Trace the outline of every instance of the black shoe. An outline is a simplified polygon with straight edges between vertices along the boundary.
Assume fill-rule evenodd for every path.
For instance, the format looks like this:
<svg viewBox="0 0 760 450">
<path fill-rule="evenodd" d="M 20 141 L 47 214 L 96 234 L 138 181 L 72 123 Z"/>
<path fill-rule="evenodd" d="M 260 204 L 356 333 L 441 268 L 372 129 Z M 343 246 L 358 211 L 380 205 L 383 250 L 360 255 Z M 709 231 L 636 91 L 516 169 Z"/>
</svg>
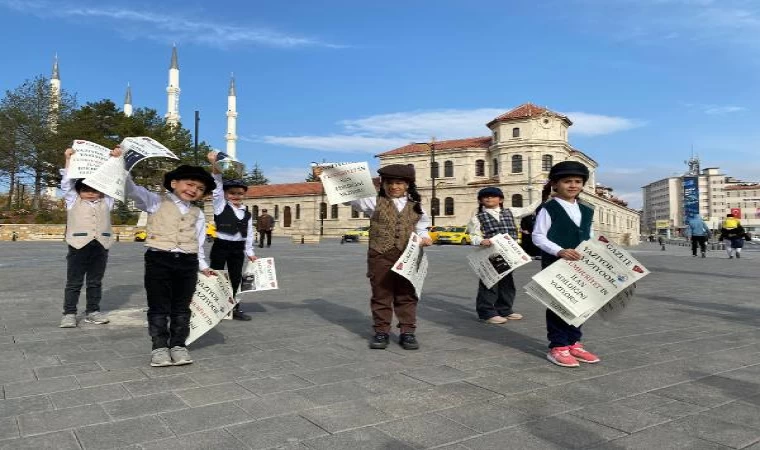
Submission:
<svg viewBox="0 0 760 450">
<path fill-rule="evenodd" d="M 702 258 L 706 258 L 706 252 L 702 252 L 701 255 Z"/>
<path fill-rule="evenodd" d="M 237 307 L 233 309 L 232 318 L 235 320 L 248 321 L 252 320 L 251 316 L 241 311 L 239 307 Z"/>
<path fill-rule="evenodd" d="M 370 349 L 386 349 L 389 343 L 389 336 L 387 333 L 377 332 L 374 336 L 369 345 Z"/>
<path fill-rule="evenodd" d="M 736 258 L 739 259 L 742 257 L 740 256 L 741 254 L 737 252 L 736 254 Z"/>
<path fill-rule="evenodd" d="M 419 344 L 414 334 L 410 333 L 402 333 L 399 339 L 399 343 L 403 349 L 408 350 L 415 350 L 419 349 Z"/>
</svg>

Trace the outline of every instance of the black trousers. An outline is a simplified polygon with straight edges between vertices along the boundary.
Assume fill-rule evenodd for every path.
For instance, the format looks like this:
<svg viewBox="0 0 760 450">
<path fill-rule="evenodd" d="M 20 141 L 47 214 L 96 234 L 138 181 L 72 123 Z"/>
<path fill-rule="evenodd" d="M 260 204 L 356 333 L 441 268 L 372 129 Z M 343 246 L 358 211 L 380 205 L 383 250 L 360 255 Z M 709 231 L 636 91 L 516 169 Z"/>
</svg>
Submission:
<svg viewBox="0 0 760 450">
<path fill-rule="evenodd" d="M 220 270 L 224 270 L 226 265 L 234 294 L 238 292 L 242 277 L 242 271 L 245 259 L 245 241 L 232 241 L 216 238 L 212 247 L 210 254 L 210 265 L 211 269 Z"/>
<path fill-rule="evenodd" d="M 76 314 L 81 291 L 86 275 L 86 313 L 99 311 L 102 294 L 102 281 L 106 268 L 108 257 L 108 251 L 97 240 L 93 240 L 79 250 L 69 245 L 67 257 L 67 279 L 65 288 L 63 314 Z"/>
<path fill-rule="evenodd" d="M 145 269 L 144 282 L 147 296 L 148 310 L 147 315 L 150 335 L 153 343 L 153 349 L 178 346 L 183 347 L 188 336 L 191 311 L 189 306 L 194 293 L 198 277 L 198 259 L 197 254 L 193 254 L 148 250 L 145 254 Z"/>
<path fill-rule="evenodd" d="M 549 348 L 571 346 L 582 339 L 582 332 L 581 327 L 576 327 L 567 323 L 559 316 L 547 308 L 546 316 L 547 337 L 549 341 Z M 560 258 L 545 252 L 541 253 L 542 270 L 558 260 Z"/>
<path fill-rule="evenodd" d="M 697 247 L 699 246 L 701 252 L 704 253 L 706 252 L 706 246 L 707 236 L 692 236 L 691 239 L 692 253 L 695 257 L 697 254 Z"/>
<path fill-rule="evenodd" d="M 481 320 L 486 320 L 496 316 L 506 316 L 513 313 L 513 307 L 516 291 L 512 274 L 510 273 L 489 289 L 480 280 L 476 301 L 476 309 L 478 316 Z"/>
<path fill-rule="evenodd" d="M 264 237 L 266 237 L 267 243 L 266 242 L 267 247 L 271 247 L 272 230 L 260 230 L 258 231 L 259 235 L 259 247 L 262 248 L 264 247 Z"/>
</svg>

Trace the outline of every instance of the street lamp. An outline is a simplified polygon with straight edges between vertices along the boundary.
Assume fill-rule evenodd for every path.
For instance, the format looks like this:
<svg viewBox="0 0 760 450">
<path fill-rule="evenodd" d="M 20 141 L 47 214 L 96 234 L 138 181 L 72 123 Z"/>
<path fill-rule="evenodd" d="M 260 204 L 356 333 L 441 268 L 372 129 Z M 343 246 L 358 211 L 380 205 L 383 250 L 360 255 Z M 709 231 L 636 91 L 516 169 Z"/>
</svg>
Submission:
<svg viewBox="0 0 760 450">
<path fill-rule="evenodd" d="M 433 206 L 433 202 L 436 198 L 436 181 L 437 169 L 435 159 L 435 137 L 432 137 L 429 145 L 430 149 L 431 157 L 431 216 L 431 226 L 435 226 L 435 220 L 436 212 Z M 438 202 L 438 208 L 440 208 L 440 202 Z"/>
<path fill-rule="evenodd" d="M 319 206 L 320 231 L 319 232 L 320 237 L 324 235 L 324 221 L 326 213 L 326 204 L 324 203 L 325 189 L 320 180 L 321 192 L 321 200 Z M 312 172 L 313 176 L 318 178 L 321 173 L 323 168 L 319 163 L 315 162 L 311 162 Z"/>
</svg>

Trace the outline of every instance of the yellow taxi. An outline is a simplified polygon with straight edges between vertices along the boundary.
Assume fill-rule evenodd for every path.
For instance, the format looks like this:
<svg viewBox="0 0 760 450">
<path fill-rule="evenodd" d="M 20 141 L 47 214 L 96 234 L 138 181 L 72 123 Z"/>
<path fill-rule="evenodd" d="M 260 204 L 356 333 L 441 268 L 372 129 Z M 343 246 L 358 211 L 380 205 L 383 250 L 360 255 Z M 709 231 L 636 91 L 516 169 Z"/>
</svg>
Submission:
<svg viewBox="0 0 760 450">
<path fill-rule="evenodd" d="M 361 237 L 369 237 L 369 226 L 362 226 L 346 232 L 343 236 L 343 242 L 358 242 Z"/>
<path fill-rule="evenodd" d="M 467 226 L 454 226 L 452 227 L 448 227 L 443 231 L 439 232 L 436 243 L 439 244 L 450 244 L 469 245 L 471 242 L 471 238 L 467 231 Z"/>
<path fill-rule="evenodd" d="M 214 223 L 207 223 L 206 228 L 206 233 L 207 241 L 211 242 L 210 241 L 216 238 L 216 228 Z"/>
<path fill-rule="evenodd" d="M 439 234 L 440 232 L 445 231 L 445 227 L 439 226 L 429 226 L 431 227 L 427 227 L 429 237 L 430 237 L 433 243 L 437 243 Z"/>
<path fill-rule="evenodd" d="M 139 242 L 143 242 L 147 239 L 147 234 L 146 230 L 138 230 L 137 232 L 136 230 L 134 237 L 134 241 Z"/>
</svg>

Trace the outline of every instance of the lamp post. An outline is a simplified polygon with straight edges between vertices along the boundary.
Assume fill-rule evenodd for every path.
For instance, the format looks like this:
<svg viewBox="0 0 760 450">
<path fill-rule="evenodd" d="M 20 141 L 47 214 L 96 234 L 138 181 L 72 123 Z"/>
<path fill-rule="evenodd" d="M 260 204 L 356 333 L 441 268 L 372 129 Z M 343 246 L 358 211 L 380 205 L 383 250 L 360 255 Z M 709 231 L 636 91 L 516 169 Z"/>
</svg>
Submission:
<svg viewBox="0 0 760 450">
<path fill-rule="evenodd" d="M 319 212 L 320 228 L 319 233 L 320 237 L 324 235 L 324 221 L 326 213 L 326 206 L 324 202 L 325 191 L 323 185 L 320 180 L 321 192 L 321 200 L 319 206 Z M 322 168 L 319 163 L 315 162 L 311 162 L 312 172 L 313 176 L 318 178 L 322 171 Z"/>
<path fill-rule="evenodd" d="M 194 154 L 195 166 L 199 165 L 198 144 L 198 135 L 199 123 L 200 119 L 198 110 L 196 110 L 194 117 Z"/>
<path fill-rule="evenodd" d="M 434 207 L 433 208 L 433 203 L 436 199 L 436 181 L 437 169 L 435 159 L 435 137 L 432 137 L 429 145 L 430 149 L 431 157 L 431 217 L 431 226 L 435 226 L 435 221 L 436 211 Z M 440 208 L 440 202 L 438 202 L 438 208 Z"/>
</svg>

